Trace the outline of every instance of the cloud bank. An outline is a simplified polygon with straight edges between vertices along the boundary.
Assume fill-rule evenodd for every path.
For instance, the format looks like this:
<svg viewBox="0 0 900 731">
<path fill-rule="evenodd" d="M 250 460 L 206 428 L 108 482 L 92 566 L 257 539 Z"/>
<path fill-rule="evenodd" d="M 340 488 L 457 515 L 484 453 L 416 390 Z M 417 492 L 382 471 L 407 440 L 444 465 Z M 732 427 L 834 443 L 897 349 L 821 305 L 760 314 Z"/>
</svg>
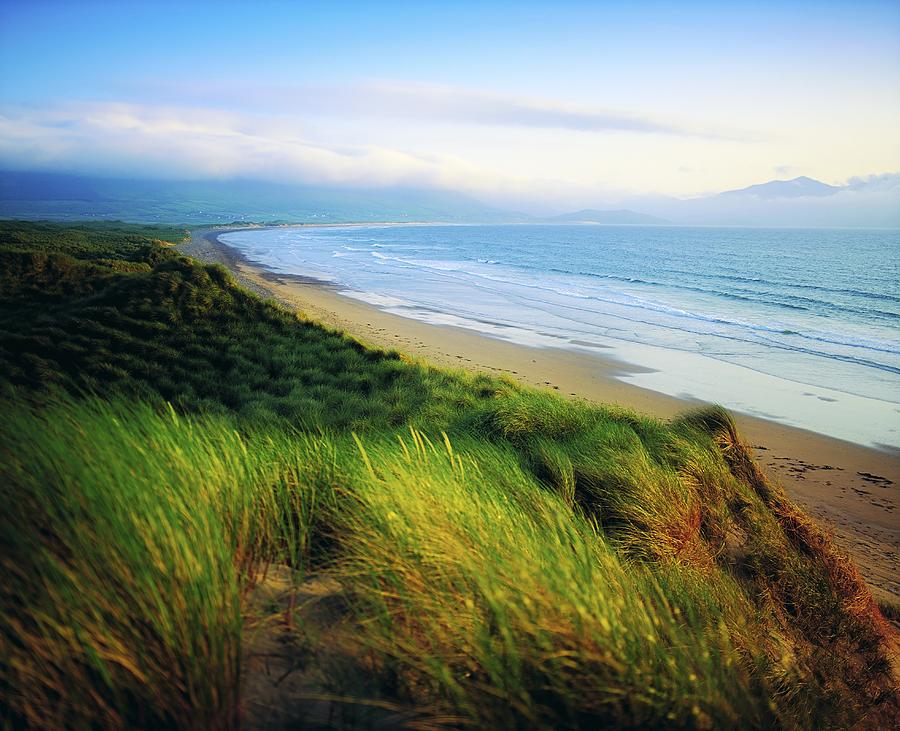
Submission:
<svg viewBox="0 0 900 731">
<path fill-rule="evenodd" d="M 13 169 L 30 169 L 105 174 L 177 178 L 214 178 L 247 177 L 283 182 L 369 186 L 418 186 L 444 188 L 471 189 L 474 181 L 485 187 L 515 182 L 451 156 L 423 156 L 379 146 L 328 146 L 311 141 L 293 133 L 293 124 L 286 120 L 268 120 L 205 109 L 149 106 L 119 103 L 79 103 L 47 108 L 8 107 L 0 111 L 0 166 Z"/>
<path fill-rule="evenodd" d="M 222 90 L 180 87 L 177 94 L 167 87 L 168 103 L 85 102 L 40 106 L 8 105 L 0 108 L 0 169 L 74 173 L 113 177 L 196 180 L 245 178 L 275 182 L 363 188 L 396 187 L 461 191 L 503 207 L 551 213 L 573 207 L 632 207 L 670 220 L 785 225 L 799 219 L 838 225 L 896 225 L 900 209 L 898 175 L 851 179 L 841 194 L 821 202 L 773 203 L 767 208 L 743 200 L 735 211 L 718 202 L 694 202 L 662 197 L 629 198 L 589 181 L 540 177 L 541 163 L 553 162 L 558 148 L 538 149 L 546 128 L 578 129 L 602 138 L 601 131 L 633 132 L 632 143 L 645 146 L 661 134 L 687 134 L 686 128 L 635 118 L 428 86 L 370 86 L 321 89 L 309 94 L 270 88 L 251 89 L 249 106 L 259 106 L 256 114 L 233 112 L 218 96 Z M 471 147 L 467 158 L 452 154 L 424 154 L 400 147 L 406 142 L 403 135 L 420 127 L 419 119 L 433 123 L 430 142 L 464 124 L 502 126 L 504 135 L 496 144 L 505 145 L 517 126 L 535 129 L 509 146 L 510 154 L 521 152 L 528 164 L 517 174 Z M 414 120 L 408 127 L 381 122 L 380 132 L 402 130 L 387 137 L 387 144 L 346 144 L 347 130 L 339 125 L 350 119 L 363 131 L 362 140 L 376 137 L 365 119 L 382 116 Z M 587 144 L 582 141 L 560 149 L 570 157 L 559 172 L 589 170 L 604 160 L 598 154 L 589 160 Z M 643 159 L 626 156 L 627 167 L 660 165 L 649 151 Z M 705 150 L 712 143 L 695 139 Z M 677 170 L 691 172 L 690 165 Z"/>
<path fill-rule="evenodd" d="M 0 168 L 70 172 L 90 174 L 199 179 L 245 177 L 277 182 L 368 187 L 403 186 L 457 190 L 490 198 L 495 202 L 564 198 L 587 205 L 609 188 L 591 175 L 595 164 L 585 165 L 585 154 L 572 146 L 592 144 L 625 133 L 633 146 L 640 140 L 730 140 L 724 131 L 542 99 L 520 97 L 438 85 L 385 82 L 330 86 L 164 83 L 133 84 L 115 91 L 119 101 L 63 102 L 41 106 L 7 105 L 0 108 Z M 494 127 L 503 135 L 489 152 L 477 146 L 494 133 Z M 560 145 L 571 148 L 558 157 L 552 150 Z"/>
<path fill-rule="evenodd" d="M 693 137 L 715 140 L 750 141 L 758 136 L 745 131 L 713 129 L 685 122 L 657 119 L 618 111 L 584 107 L 550 99 L 531 98 L 437 85 L 390 82 L 371 82 L 344 86 L 193 84 L 154 83 L 140 88 L 162 98 L 180 103 L 201 101 L 213 105 L 231 105 L 235 98 L 266 110 L 360 117 L 386 117 L 428 122 L 567 130 L 590 133 L 623 132 Z"/>
</svg>

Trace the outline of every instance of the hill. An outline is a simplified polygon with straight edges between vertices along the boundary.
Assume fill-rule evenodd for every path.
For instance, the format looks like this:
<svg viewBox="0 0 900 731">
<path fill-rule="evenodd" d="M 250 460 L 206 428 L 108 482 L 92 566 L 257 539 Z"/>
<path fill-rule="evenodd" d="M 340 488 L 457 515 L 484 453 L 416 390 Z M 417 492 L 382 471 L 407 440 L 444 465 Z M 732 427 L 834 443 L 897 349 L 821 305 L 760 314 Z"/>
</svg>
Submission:
<svg viewBox="0 0 900 731">
<path fill-rule="evenodd" d="M 552 217 L 526 214 L 489 205 L 461 192 L 415 188 L 367 188 L 290 185 L 247 179 L 200 181 L 119 179 L 35 172 L 0 171 L 0 218 L 66 221 L 95 220 L 99 221 L 126 220 L 159 224 L 228 224 L 234 222 L 279 223 L 412 222 L 485 223 L 593 223 L 611 225 L 702 225 L 900 227 L 900 176 L 892 174 L 853 179 L 843 186 L 831 186 L 807 177 L 773 181 L 713 195 L 688 199 L 659 196 L 630 197 L 607 203 L 609 208 L 585 209 Z M 523 200 L 521 205 L 529 209 L 540 207 Z"/>
<path fill-rule="evenodd" d="M 394 352 L 375 350 L 238 288 L 226 271 L 182 257 L 169 244 L 184 235 L 178 230 L 118 224 L 73 227 L 7 222 L 0 224 L 0 485 L 3 580 L 0 584 L 0 709 L 3 725 L 51 728 L 230 728 L 263 724 L 509 728 L 890 727 L 899 719 L 885 644 L 885 621 L 853 566 L 757 467 L 726 412 L 711 407 L 665 422 L 614 407 L 588 406 L 492 377 L 437 369 Z"/>
<path fill-rule="evenodd" d="M 191 224 L 230 223 L 235 221 L 298 222 L 438 221 L 457 222 L 489 222 L 523 220 L 525 216 L 497 209 L 458 192 L 404 188 L 360 188 L 292 185 L 245 179 L 194 181 L 119 179 L 32 172 L 0 171 L 0 217 L 58 220 L 126 220 L 151 223 Z"/>
</svg>

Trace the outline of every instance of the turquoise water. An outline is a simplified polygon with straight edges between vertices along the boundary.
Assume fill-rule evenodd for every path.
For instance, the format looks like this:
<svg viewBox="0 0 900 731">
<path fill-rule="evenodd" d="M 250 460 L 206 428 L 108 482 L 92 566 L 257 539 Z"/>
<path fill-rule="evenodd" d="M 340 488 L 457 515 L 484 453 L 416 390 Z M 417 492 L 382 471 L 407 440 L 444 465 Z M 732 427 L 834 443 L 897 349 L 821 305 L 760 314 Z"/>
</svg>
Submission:
<svg viewBox="0 0 900 731">
<path fill-rule="evenodd" d="M 222 239 L 251 259 L 275 270 L 318 277 L 339 284 L 345 293 L 411 318 L 467 327 L 528 345 L 594 350 L 643 368 L 627 379 L 654 390 L 711 401 L 862 443 L 900 446 L 900 231 L 526 225 L 459 226 L 423 225 L 250 230 L 228 234 Z"/>
</svg>

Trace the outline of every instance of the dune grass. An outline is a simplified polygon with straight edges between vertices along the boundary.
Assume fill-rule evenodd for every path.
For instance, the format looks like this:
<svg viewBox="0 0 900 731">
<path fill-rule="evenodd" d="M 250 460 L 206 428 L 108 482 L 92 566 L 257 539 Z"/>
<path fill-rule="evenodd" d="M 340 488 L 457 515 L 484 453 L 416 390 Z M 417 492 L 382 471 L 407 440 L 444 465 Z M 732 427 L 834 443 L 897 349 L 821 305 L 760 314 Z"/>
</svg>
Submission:
<svg viewBox="0 0 900 731">
<path fill-rule="evenodd" d="M 353 577 L 364 601 L 366 639 L 393 663 L 405 690 L 422 704 L 436 696 L 447 704 L 446 712 L 459 714 L 481 728 L 613 726 L 630 727 L 735 723 L 767 727 L 782 713 L 763 700 L 779 684 L 797 694 L 801 685 L 751 646 L 747 622 L 754 612 L 736 584 L 725 573 L 714 577 L 670 565 L 654 567 L 631 561 L 614 548 L 597 526 L 521 470 L 514 452 L 477 445 L 434 444 L 415 432 L 399 449 L 386 443 L 365 449 L 368 479 L 362 479 L 334 518 L 345 540 L 339 571 Z"/>
<path fill-rule="evenodd" d="M 119 260 L 100 258 L 82 261 L 61 252 L 0 250 L 0 370 L 4 381 L 35 394 L 46 388 L 62 388 L 74 393 L 91 392 L 161 397 L 181 410 L 236 412 L 246 418 L 315 428 L 322 426 L 359 429 L 402 424 L 413 418 L 440 428 L 466 410 L 492 382 L 404 362 L 398 353 L 371 350 L 345 335 L 304 320 L 237 287 L 223 268 L 199 265 L 148 239 L 124 270 Z M 108 255 L 105 241 L 100 241 L 97 254 Z M 85 245 L 76 237 L 81 255 Z"/>
<path fill-rule="evenodd" d="M 61 224 L 48 222 L 39 222 L 0 220 L 0 246 L 3 250 L 66 256 L 85 261 L 99 261 L 108 266 L 115 262 L 157 262 L 166 256 L 166 246 L 184 240 L 188 234 L 185 229 L 172 226 L 131 224 L 118 221 Z"/>
<path fill-rule="evenodd" d="M 0 275 L 0 371 L 4 384 L 0 430 L 0 633 L 2 720 L 6 725 L 57 728 L 236 728 L 242 723 L 246 680 L 242 635 L 268 567 L 287 567 L 298 586 L 309 576 L 329 578 L 342 587 L 342 621 L 350 625 L 358 659 L 340 672 L 359 675 L 357 705 L 409 709 L 419 725 L 487 728 L 688 727 L 875 727 L 896 722 L 897 706 L 883 645 L 884 620 L 852 565 L 758 470 L 725 411 L 710 408 L 667 423 L 622 410 L 578 404 L 502 380 L 440 370 L 362 345 L 239 290 L 223 270 L 175 257 L 151 228 L 143 233 L 151 254 L 93 257 L 50 252 L 0 250 L 3 260 L 19 262 Z"/>
<path fill-rule="evenodd" d="M 508 442 L 475 436 L 431 439 L 419 430 L 366 437 L 246 428 L 227 416 L 185 417 L 168 408 L 118 400 L 63 400 L 36 409 L 12 403 L 2 430 L 3 539 L 2 650 L 9 660 L 1 682 L 15 720 L 42 726 L 236 727 L 239 722 L 242 617 L 256 583 L 271 563 L 333 577 L 347 588 L 361 647 L 375 658 L 366 670 L 380 678 L 366 704 L 385 700 L 482 727 L 686 726 L 811 727 L 825 722 L 848 722 L 889 702 L 876 673 L 853 666 L 863 649 L 848 646 L 868 625 L 853 614 L 815 559 L 789 561 L 790 545 L 775 519 L 758 503 L 761 534 L 782 544 L 766 547 L 768 561 L 780 554 L 778 583 L 792 570 L 796 580 L 833 587 L 830 602 L 813 593 L 796 613 L 817 612 L 816 637 L 776 603 L 775 580 L 741 578 L 746 569 L 726 553 L 635 550 L 638 521 L 624 534 L 613 532 L 535 477 L 521 451 Z M 652 489 L 633 496 L 636 517 L 653 513 Z M 647 544 L 671 540 L 665 530 L 644 532 Z M 619 419 L 598 411 L 596 420 L 628 429 Z M 748 487 L 731 476 L 731 487 L 752 502 Z M 840 644 L 830 635 L 834 622 L 842 623 Z M 616 499 L 619 521 L 625 521 L 624 499 Z M 716 456 L 711 438 L 696 444 Z"/>
</svg>

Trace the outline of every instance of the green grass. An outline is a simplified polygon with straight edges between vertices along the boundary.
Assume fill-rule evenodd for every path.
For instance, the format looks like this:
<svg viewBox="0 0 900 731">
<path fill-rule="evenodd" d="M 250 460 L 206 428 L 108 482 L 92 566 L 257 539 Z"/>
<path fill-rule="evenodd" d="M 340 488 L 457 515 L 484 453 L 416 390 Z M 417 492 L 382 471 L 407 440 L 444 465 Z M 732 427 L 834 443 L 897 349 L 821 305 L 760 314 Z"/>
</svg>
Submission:
<svg viewBox="0 0 900 731">
<path fill-rule="evenodd" d="M 434 445 L 415 433 L 400 449 L 384 444 L 365 450 L 372 468 L 334 518 L 346 543 L 339 570 L 353 576 L 367 604 L 363 613 L 376 619 L 365 625 L 371 644 L 396 663 L 408 689 L 428 689 L 447 703 L 447 713 L 458 713 L 484 728 L 535 727 L 702 725 L 704 720 L 769 725 L 777 718 L 757 686 L 793 683 L 750 646 L 746 620 L 754 612 L 736 584 L 725 574 L 700 578 L 690 568 L 632 563 L 588 520 L 521 470 L 515 453 L 474 444 L 460 451 L 448 445 Z"/>
<path fill-rule="evenodd" d="M 79 260 L 63 254 L 0 250 L 0 373 L 5 381 L 33 392 L 52 386 L 74 392 L 92 392 L 161 397 L 183 410 L 225 410 L 264 421 L 279 420 L 293 425 L 362 428 L 404 424 L 411 418 L 443 428 L 494 387 L 488 379 L 466 377 L 403 362 L 401 355 L 370 350 L 345 335 L 308 322 L 237 287 L 223 268 L 206 266 L 175 256 L 171 250 L 145 241 L 149 248 L 144 260 L 135 254 L 127 271 L 107 265 L 108 259 Z M 109 254 L 105 241 L 99 242 L 99 253 Z"/>
<path fill-rule="evenodd" d="M 321 660 L 327 687 L 349 705 L 408 710 L 419 724 L 484 728 L 713 727 L 801 728 L 891 725 L 897 717 L 878 609 L 852 565 L 757 469 L 724 410 L 706 409 L 667 423 L 619 409 L 587 406 L 496 379 L 440 370 L 362 345 L 239 290 L 224 271 L 179 258 L 149 229 L 119 252 L 101 235 L 64 252 L 7 247 L 0 282 L 0 371 L 4 384 L 0 430 L 0 611 L 0 708 L 7 726 L 63 727 L 234 728 L 246 706 L 245 627 L 265 624 L 254 598 L 270 567 L 288 567 L 298 585 L 308 576 L 333 579 L 342 589 L 341 624 L 350 628 L 354 652 L 337 667 Z M 298 610 L 297 634 L 315 635 L 311 617 Z"/>
<path fill-rule="evenodd" d="M 162 253 L 166 244 L 178 243 L 186 238 L 187 230 L 178 227 L 131 224 L 116 221 L 61 225 L 55 223 L 0 220 L 0 248 L 6 251 L 14 250 L 37 253 L 64 255 L 83 260 L 100 260 L 107 264 L 114 261 L 147 261 Z"/>
</svg>

